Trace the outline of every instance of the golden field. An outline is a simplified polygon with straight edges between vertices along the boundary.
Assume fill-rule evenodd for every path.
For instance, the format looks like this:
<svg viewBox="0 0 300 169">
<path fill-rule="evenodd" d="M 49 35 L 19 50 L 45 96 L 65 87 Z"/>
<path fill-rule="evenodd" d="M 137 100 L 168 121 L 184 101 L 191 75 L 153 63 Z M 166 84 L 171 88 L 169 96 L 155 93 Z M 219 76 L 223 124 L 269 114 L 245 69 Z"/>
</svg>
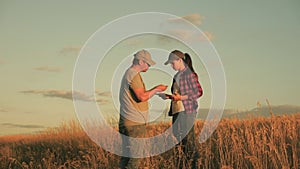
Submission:
<svg viewBox="0 0 300 169">
<path fill-rule="evenodd" d="M 246 120 L 232 119 L 222 119 L 212 136 L 205 142 L 201 144 L 197 144 L 197 148 L 199 155 L 197 162 L 198 168 L 213 169 L 217 168 L 228 169 L 234 168 L 251 169 L 267 169 L 271 168 L 278 169 L 292 168 L 296 169 L 300 167 L 300 113 L 292 115 L 273 116 L 265 118 L 259 117 Z M 33 169 L 39 168 L 43 169 L 72 168 L 96 169 L 101 168 L 118 168 L 118 164 L 120 157 L 104 150 L 91 141 L 82 130 L 79 124 L 75 120 L 64 124 L 57 128 L 52 128 L 38 134 L 0 137 L 0 168 Z M 186 158 L 175 147 L 167 152 L 149 158 L 149 168 L 178 168 L 178 158 Z M 163 123 L 148 126 L 149 135 L 154 135 L 160 133 L 170 126 L 170 123 Z M 203 125 L 203 121 L 197 121 L 195 125 L 195 131 L 198 135 Z M 185 168 L 190 168 L 191 161 L 185 164 Z"/>
</svg>

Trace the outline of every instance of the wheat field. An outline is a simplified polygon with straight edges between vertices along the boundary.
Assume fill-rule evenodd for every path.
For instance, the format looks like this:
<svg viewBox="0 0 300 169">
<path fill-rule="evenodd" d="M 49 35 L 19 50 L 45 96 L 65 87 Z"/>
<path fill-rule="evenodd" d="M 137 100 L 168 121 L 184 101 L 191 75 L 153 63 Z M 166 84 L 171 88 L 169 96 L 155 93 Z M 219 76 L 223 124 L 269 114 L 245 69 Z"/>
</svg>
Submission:
<svg viewBox="0 0 300 169">
<path fill-rule="evenodd" d="M 296 169 L 300 168 L 300 113 L 292 115 L 273 116 L 268 118 L 254 118 L 246 120 L 232 119 L 222 119 L 212 136 L 205 142 L 201 144 L 196 144 L 199 156 L 197 160 L 197 168 L 212 169 L 229 169 L 233 168 L 252 169 L 267 169 L 271 168 L 278 169 L 286 169 L 291 168 Z M 0 168 L 25 169 L 54 169 L 61 168 L 80 169 L 117 168 L 120 157 L 102 149 L 93 142 L 89 138 L 83 131 L 78 123 L 74 120 L 63 124 L 57 128 L 52 128 L 38 134 L 0 137 Z M 178 168 L 178 159 L 185 158 L 176 147 L 164 153 L 149 158 L 147 164 L 149 168 Z M 162 132 L 167 128 L 170 127 L 170 123 L 161 123 L 148 126 L 149 135 L 155 135 Z M 203 125 L 203 121 L 196 121 L 195 126 L 196 135 L 198 135 Z M 184 164 L 183 168 L 191 168 L 192 160 Z"/>
</svg>

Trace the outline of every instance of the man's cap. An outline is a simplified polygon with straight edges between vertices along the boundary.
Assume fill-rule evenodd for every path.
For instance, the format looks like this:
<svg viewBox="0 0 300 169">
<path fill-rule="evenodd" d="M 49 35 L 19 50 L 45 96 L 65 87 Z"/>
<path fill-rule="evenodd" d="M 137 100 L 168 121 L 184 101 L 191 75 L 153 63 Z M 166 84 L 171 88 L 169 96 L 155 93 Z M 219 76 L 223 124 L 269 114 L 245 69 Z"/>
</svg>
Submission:
<svg viewBox="0 0 300 169">
<path fill-rule="evenodd" d="M 151 55 L 148 51 L 143 49 L 144 50 L 141 50 L 134 54 L 134 58 L 145 61 L 147 63 L 152 66 L 156 64 L 157 63 L 153 61 L 151 57 Z"/>
<path fill-rule="evenodd" d="M 169 54 L 169 58 L 168 59 L 164 64 L 166 65 L 170 63 L 175 60 L 177 60 L 181 58 L 181 59 L 185 59 L 185 55 L 180 51 L 179 50 L 175 50 L 173 51 Z"/>
</svg>

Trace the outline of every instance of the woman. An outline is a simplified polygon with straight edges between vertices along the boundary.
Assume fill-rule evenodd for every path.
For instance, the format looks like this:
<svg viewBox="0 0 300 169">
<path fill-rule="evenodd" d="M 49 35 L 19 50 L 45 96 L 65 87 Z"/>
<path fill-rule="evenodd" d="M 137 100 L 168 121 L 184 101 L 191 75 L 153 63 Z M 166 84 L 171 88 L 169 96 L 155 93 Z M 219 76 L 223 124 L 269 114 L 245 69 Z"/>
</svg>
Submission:
<svg viewBox="0 0 300 169">
<path fill-rule="evenodd" d="M 201 86 L 198 80 L 198 75 L 194 70 L 192 65 L 192 61 L 190 55 L 182 52 L 178 50 L 173 50 L 169 55 L 169 57 L 165 64 L 166 65 L 170 63 L 173 69 L 178 72 L 174 76 L 172 85 L 171 89 L 172 95 L 165 95 L 164 97 L 172 100 L 170 109 L 169 114 L 172 118 L 172 127 L 173 133 L 177 140 L 183 147 L 184 153 L 191 156 L 191 153 L 194 153 L 195 142 L 194 123 L 196 117 L 197 111 L 198 106 L 197 99 L 201 97 L 203 93 Z"/>
</svg>

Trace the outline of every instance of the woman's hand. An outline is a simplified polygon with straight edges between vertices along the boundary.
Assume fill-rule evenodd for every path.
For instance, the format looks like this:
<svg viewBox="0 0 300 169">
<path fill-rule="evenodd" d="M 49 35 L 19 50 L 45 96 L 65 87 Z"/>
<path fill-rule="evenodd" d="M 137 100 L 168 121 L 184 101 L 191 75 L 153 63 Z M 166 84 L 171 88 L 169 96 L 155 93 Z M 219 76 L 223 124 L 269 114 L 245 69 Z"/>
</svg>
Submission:
<svg viewBox="0 0 300 169">
<path fill-rule="evenodd" d="M 172 96 L 172 100 L 179 101 L 177 100 L 182 100 L 182 96 L 179 94 L 173 94 Z"/>
</svg>

